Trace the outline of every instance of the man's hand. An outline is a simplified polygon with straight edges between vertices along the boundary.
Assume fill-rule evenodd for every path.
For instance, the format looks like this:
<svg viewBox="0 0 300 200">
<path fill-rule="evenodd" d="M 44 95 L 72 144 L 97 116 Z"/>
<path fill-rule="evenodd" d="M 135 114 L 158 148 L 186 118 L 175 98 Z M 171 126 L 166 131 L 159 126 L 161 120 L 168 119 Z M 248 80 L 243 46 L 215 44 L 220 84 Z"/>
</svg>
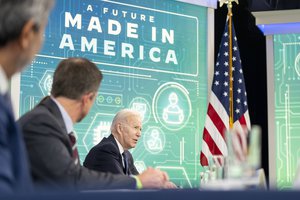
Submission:
<svg viewBox="0 0 300 200">
<path fill-rule="evenodd" d="M 148 169 L 144 171 L 144 172 L 137 176 L 141 182 L 144 189 L 145 188 L 175 188 L 173 187 L 172 187 L 169 181 L 169 178 L 166 172 L 164 172 L 158 169 L 148 168 Z"/>
<path fill-rule="evenodd" d="M 174 183 L 170 181 L 166 181 L 163 187 L 165 189 L 174 189 L 178 188 Z"/>
</svg>

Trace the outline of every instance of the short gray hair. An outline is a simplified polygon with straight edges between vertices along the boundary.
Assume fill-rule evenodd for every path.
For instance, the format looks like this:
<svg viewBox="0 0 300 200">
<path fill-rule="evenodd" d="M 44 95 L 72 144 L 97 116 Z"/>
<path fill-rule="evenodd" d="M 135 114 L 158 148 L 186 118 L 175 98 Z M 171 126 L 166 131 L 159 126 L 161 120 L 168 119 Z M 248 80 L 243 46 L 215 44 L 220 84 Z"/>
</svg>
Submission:
<svg viewBox="0 0 300 200">
<path fill-rule="evenodd" d="M 111 131 L 112 133 L 115 129 L 116 124 L 120 122 L 127 122 L 128 117 L 132 116 L 136 116 L 140 118 L 142 118 L 141 114 L 137 111 L 132 109 L 128 109 L 126 108 L 124 109 L 123 109 L 118 112 L 117 113 L 114 118 L 111 125 Z"/>
<path fill-rule="evenodd" d="M 48 19 L 49 13 L 53 5 L 55 0 L 0 0 L 0 47 L 6 45 L 10 41 L 14 40 L 18 38 L 24 26 L 29 20 L 33 20 L 35 24 L 35 28 L 38 30 L 41 24 Z"/>
</svg>

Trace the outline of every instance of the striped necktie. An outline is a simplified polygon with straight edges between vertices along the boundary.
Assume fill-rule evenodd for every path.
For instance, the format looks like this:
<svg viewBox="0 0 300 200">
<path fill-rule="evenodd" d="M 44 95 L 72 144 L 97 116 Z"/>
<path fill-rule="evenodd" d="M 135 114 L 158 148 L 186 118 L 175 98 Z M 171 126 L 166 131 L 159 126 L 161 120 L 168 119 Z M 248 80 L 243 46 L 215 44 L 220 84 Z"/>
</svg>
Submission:
<svg viewBox="0 0 300 200">
<path fill-rule="evenodd" d="M 70 143 L 71 143 L 73 155 L 72 156 L 75 160 L 75 164 L 78 164 L 79 162 L 79 156 L 77 147 L 76 142 L 76 138 L 74 132 L 71 132 L 67 135 L 69 135 Z"/>
</svg>

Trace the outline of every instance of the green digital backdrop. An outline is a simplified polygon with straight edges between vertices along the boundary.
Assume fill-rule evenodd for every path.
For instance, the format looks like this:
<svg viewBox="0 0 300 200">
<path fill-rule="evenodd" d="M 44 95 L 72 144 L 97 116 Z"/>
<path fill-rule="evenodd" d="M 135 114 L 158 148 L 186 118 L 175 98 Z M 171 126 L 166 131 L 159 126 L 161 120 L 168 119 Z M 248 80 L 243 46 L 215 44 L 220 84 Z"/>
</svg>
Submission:
<svg viewBox="0 0 300 200">
<path fill-rule="evenodd" d="M 116 1 L 100 0 L 73 0 L 57 1 L 46 29 L 44 46 L 29 67 L 21 74 L 20 83 L 20 104 L 19 111 L 21 115 L 34 107 L 42 98 L 50 93 L 53 73 L 58 63 L 63 59 L 69 57 L 84 57 L 93 61 L 103 73 L 104 77 L 95 102 L 88 116 L 81 122 L 75 125 L 81 164 L 90 149 L 102 139 L 110 134 L 110 124 L 115 113 L 123 108 L 131 108 L 140 112 L 143 117 L 143 128 L 142 135 L 135 149 L 131 149 L 137 169 L 141 172 L 147 167 L 156 167 L 168 172 L 171 180 L 181 187 L 190 188 L 199 186 L 199 175 L 202 169 L 199 163 L 199 156 L 203 127 L 207 106 L 207 8 L 190 4 L 168 0 L 122 0 Z"/>
<path fill-rule="evenodd" d="M 297 161 L 300 156 L 300 88 L 300 34 L 285 34 L 283 35 L 274 35 L 273 39 L 274 45 L 274 77 L 275 99 L 275 127 L 276 133 L 268 133 L 271 134 L 276 134 L 276 176 L 276 180 L 278 188 L 283 189 L 291 188 L 293 182 L 296 174 L 297 166 Z"/>
</svg>

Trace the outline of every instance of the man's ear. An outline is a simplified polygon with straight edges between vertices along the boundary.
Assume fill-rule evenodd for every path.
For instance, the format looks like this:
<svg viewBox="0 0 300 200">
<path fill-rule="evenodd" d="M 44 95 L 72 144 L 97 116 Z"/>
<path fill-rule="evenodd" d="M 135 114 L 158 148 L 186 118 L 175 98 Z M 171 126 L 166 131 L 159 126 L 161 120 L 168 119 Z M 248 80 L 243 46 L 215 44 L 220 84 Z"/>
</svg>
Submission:
<svg viewBox="0 0 300 200">
<path fill-rule="evenodd" d="M 19 43 L 21 48 L 24 49 L 28 48 L 32 43 L 32 41 L 35 37 L 34 34 L 36 33 L 37 29 L 36 30 L 36 25 L 32 19 L 28 21 L 27 21 L 23 27 L 19 38 Z"/>
<path fill-rule="evenodd" d="M 95 95 L 95 93 L 93 92 L 88 93 L 84 94 L 81 98 L 83 103 L 85 104 L 89 101 L 92 101 Z"/>
<path fill-rule="evenodd" d="M 93 100 L 94 96 L 95 98 L 96 93 L 95 92 L 92 92 L 88 93 L 90 100 Z"/>
<path fill-rule="evenodd" d="M 81 96 L 81 100 L 84 105 L 86 104 L 89 98 L 89 95 L 87 94 L 85 94 Z"/>
<path fill-rule="evenodd" d="M 122 131 L 122 127 L 121 123 L 117 123 L 116 126 L 117 133 L 123 132 Z"/>
</svg>

